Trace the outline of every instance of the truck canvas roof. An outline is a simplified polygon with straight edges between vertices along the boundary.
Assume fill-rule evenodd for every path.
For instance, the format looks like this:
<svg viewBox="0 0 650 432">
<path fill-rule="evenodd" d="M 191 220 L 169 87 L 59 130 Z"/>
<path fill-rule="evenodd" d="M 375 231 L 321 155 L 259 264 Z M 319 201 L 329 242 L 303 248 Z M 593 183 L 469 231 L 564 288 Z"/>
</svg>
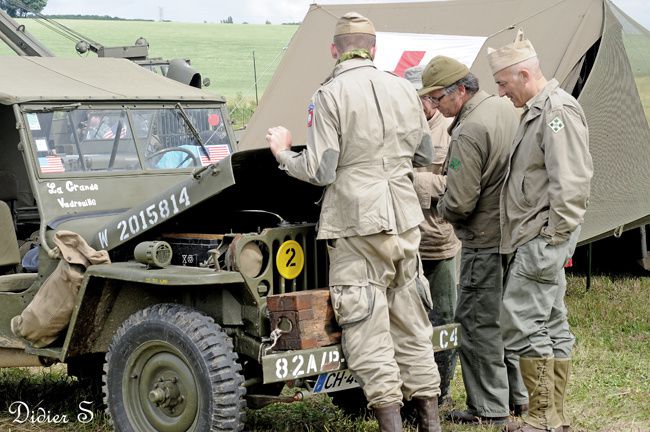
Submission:
<svg viewBox="0 0 650 432">
<path fill-rule="evenodd" d="M 0 58 L 0 104 L 9 105 L 25 102 L 38 102 L 53 101 L 62 102 L 105 101 L 148 101 L 226 102 L 222 97 L 172 80 L 147 70 L 126 59 L 106 58 L 70 58 L 10 56 Z"/>
</svg>

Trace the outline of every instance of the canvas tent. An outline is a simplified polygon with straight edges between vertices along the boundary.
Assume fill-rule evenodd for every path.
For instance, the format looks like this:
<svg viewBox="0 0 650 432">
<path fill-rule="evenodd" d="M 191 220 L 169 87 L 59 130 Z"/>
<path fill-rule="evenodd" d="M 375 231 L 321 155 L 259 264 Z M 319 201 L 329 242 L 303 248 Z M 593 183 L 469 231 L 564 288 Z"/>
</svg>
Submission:
<svg viewBox="0 0 650 432">
<path fill-rule="evenodd" d="M 607 0 L 555 0 L 547 3 L 534 0 L 454 0 L 431 2 L 322 5 L 313 4 L 291 42 L 240 142 L 240 149 L 265 147 L 264 135 L 268 127 L 281 124 L 292 130 L 295 145 L 305 140 L 307 108 L 311 95 L 332 70 L 334 63 L 328 53 L 335 21 L 344 13 L 354 10 L 372 19 L 378 32 L 422 35 L 461 36 L 467 39 L 482 38 L 470 69 L 479 77 L 483 90 L 497 92 L 486 59 L 487 46 L 498 47 L 513 40 L 517 28 L 522 27 L 535 46 L 546 77 L 556 77 L 564 89 L 577 96 L 584 108 L 590 128 L 590 144 L 595 167 L 591 199 L 581 237 L 582 243 L 608 236 L 619 230 L 639 226 L 650 220 L 650 133 L 647 114 L 650 110 L 650 34 Z M 397 63 L 425 61 L 431 53 L 413 57 L 402 53 Z M 404 41 L 404 52 L 422 52 L 422 46 L 412 48 Z M 393 72 L 399 73 L 405 64 L 397 65 Z M 383 50 L 378 36 L 378 58 Z"/>
</svg>

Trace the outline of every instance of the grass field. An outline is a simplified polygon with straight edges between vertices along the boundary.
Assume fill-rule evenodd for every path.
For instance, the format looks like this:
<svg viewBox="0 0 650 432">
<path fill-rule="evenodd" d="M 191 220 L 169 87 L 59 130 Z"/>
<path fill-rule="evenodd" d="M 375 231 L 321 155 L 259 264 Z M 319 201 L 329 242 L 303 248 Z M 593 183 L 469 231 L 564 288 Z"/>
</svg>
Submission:
<svg viewBox="0 0 650 432">
<path fill-rule="evenodd" d="M 568 410 L 573 420 L 573 432 L 650 432 L 650 330 L 650 319 L 648 315 L 647 300 L 650 296 L 650 277 L 633 277 L 625 278 L 600 276 L 594 278 L 590 292 L 585 292 L 585 280 L 579 277 L 570 277 L 567 298 L 570 322 L 577 339 L 574 351 L 574 368 L 568 392 Z M 65 376 L 61 365 L 41 371 L 13 369 L 0 371 L 0 430 L 8 432 L 78 431 L 107 432 L 112 430 L 97 401 L 91 406 L 95 409 L 93 421 L 85 425 L 75 419 L 80 412 L 77 405 L 84 400 L 92 400 L 92 396 L 77 382 Z M 376 421 L 369 419 L 355 420 L 344 416 L 326 396 L 318 396 L 299 403 L 287 405 L 276 404 L 248 413 L 247 429 L 254 431 L 285 431 L 374 432 L 378 430 Z M 53 414 L 67 414 L 72 421 L 66 425 L 58 426 L 43 424 L 17 424 L 9 414 L 9 405 L 18 399 L 34 407 L 39 406 Z M 454 408 L 463 408 L 465 395 L 459 369 L 453 384 Z M 462 426 L 443 422 L 443 430 L 449 432 L 497 432 L 496 428 Z M 405 431 L 415 432 L 414 427 L 406 426 Z"/>
<path fill-rule="evenodd" d="M 168 59 L 177 58 L 189 58 L 196 69 L 212 81 L 207 90 L 224 96 L 230 100 L 236 99 L 238 95 L 255 100 L 255 94 L 253 64 L 253 50 L 255 52 L 259 97 L 267 85 L 288 43 L 299 26 L 293 25 L 194 24 L 166 22 L 81 20 L 57 20 L 62 24 L 105 46 L 116 46 L 131 45 L 141 36 L 146 38 L 150 45 L 150 56 Z M 25 25 L 27 30 L 58 56 L 73 57 L 78 55 L 75 50 L 76 42 L 66 39 L 31 19 L 18 19 L 20 23 Z M 0 44 L 0 56 L 12 53 L 4 44 Z"/>
</svg>

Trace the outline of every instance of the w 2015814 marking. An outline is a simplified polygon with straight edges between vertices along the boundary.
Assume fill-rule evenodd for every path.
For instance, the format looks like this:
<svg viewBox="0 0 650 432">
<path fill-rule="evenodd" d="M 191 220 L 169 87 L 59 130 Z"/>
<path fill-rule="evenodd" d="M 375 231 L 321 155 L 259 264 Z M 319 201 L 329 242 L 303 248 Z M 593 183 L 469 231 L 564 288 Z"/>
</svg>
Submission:
<svg viewBox="0 0 650 432">
<path fill-rule="evenodd" d="M 170 194 L 169 199 L 164 198 L 157 202 L 150 205 L 137 213 L 132 215 L 125 219 L 118 221 L 116 228 L 119 233 L 119 240 L 122 241 L 126 240 L 132 236 L 136 235 L 150 227 L 178 213 L 180 209 L 189 207 L 191 203 L 187 192 L 187 188 L 185 187 L 177 194 Z M 104 248 L 108 247 L 108 232 L 105 230 L 99 233 L 99 240 L 102 247 Z"/>
</svg>

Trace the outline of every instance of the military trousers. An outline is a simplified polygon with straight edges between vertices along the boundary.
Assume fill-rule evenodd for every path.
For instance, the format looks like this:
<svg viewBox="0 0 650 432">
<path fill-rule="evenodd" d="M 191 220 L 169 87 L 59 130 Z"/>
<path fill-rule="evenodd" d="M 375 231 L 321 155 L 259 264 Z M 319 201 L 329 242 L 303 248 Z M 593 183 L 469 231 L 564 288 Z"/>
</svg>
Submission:
<svg viewBox="0 0 650 432">
<path fill-rule="evenodd" d="M 342 238 L 329 242 L 328 250 L 330 259 L 329 281 L 331 299 L 337 321 L 342 328 L 342 348 L 348 367 L 362 387 L 370 408 L 403 403 L 403 399 L 438 397 L 440 380 L 434 358 L 432 342 L 432 328 L 424 304 L 432 305 L 429 290 L 425 277 L 418 275 L 419 261 L 418 249 L 420 237 L 420 230 L 416 227 L 400 235 L 380 233 L 372 235 Z"/>
<path fill-rule="evenodd" d="M 570 358 L 575 339 L 569 328 L 565 303 L 566 281 L 564 270 L 564 265 L 573 254 L 579 235 L 579 226 L 564 243 L 557 245 L 550 245 L 541 237 L 534 238 L 517 249 L 508 270 L 501 311 L 503 338 L 507 353 L 524 357 L 546 358 L 550 357 Z"/>
<path fill-rule="evenodd" d="M 504 360 L 504 347 L 501 336 L 500 319 L 499 313 L 502 295 L 505 262 L 497 247 L 489 248 L 471 248 L 463 247 L 461 253 L 461 268 L 456 320 L 461 326 L 461 335 L 459 352 L 462 374 L 467 396 L 466 401 L 468 411 L 475 415 L 486 417 L 504 417 L 509 415 L 509 389 L 507 369 Z"/>
<path fill-rule="evenodd" d="M 423 267 L 423 272 L 429 284 L 433 308 L 427 313 L 433 327 L 449 324 L 454 322 L 457 298 L 456 256 L 447 259 L 435 260 L 422 259 Z M 435 359 L 440 376 L 440 391 L 442 399 L 449 396 L 450 385 L 454 375 L 458 354 L 456 348 L 435 353 Z"/>
</svg>

